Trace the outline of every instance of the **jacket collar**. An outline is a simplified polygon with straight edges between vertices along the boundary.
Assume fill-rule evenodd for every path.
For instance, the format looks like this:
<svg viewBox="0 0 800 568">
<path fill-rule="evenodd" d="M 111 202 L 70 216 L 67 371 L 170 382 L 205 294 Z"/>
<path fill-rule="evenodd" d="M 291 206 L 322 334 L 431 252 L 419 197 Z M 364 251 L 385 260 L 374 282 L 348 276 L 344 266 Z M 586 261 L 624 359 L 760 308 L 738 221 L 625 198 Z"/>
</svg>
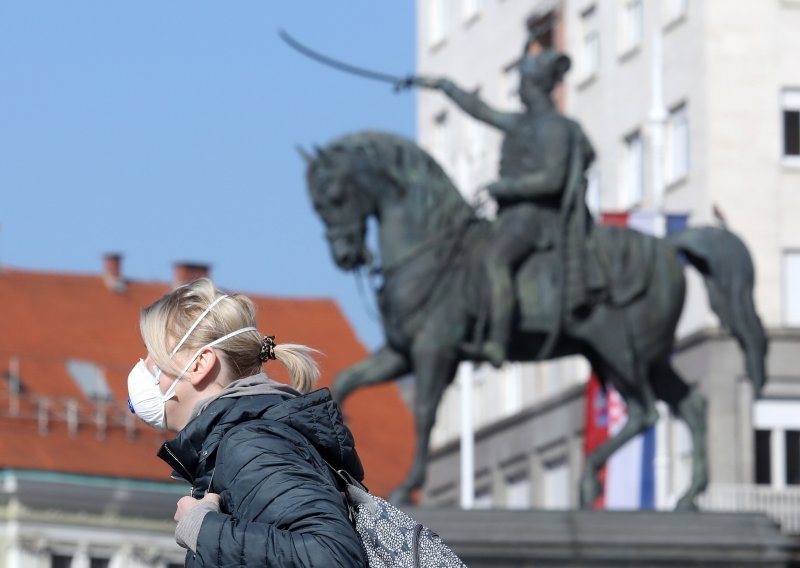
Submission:
<svg viewBox="0 0 800 568">
<path fill-rule="evenodd" d="M 219 398 L 212 402 L 204 411 L 194 418 L 171 440 L 164 443 L 157 455 L 171 466 L 174 471 L 173 475 L 195 484 L 200 463 L 206 460 L 216 449 L 223 435 L 232 427 L 241 422 L 260 416 L 267 409 L 281 402 L 290 395 L 272 394 L 250 396 L 250 398 L 259 400 L 247 405 L 237 404 L 237 398 Z"/>
<path fill-rule="evenodd" d="M 204 478 L 211 475 L 204 464 L 215 452 L 223 436 L 234 426 L 247 421 L 264 418 L 278 422 L 303 434 L 334 469 L 344 469 L 360 482 L 364 477 L 363 467 L 356 452 L 352 434 L 344 423 L 340 408 L 332 399 L 328 389 L 324 388 L 304 395 L 293 397 L 288 393 L 260 394 L 238 398 L 218 398 L 211 403 L 170 441 L 166 442 L 157 455 L 174 468 L 174 474 L 198 487 L 208 481 Z"/>
</svg>

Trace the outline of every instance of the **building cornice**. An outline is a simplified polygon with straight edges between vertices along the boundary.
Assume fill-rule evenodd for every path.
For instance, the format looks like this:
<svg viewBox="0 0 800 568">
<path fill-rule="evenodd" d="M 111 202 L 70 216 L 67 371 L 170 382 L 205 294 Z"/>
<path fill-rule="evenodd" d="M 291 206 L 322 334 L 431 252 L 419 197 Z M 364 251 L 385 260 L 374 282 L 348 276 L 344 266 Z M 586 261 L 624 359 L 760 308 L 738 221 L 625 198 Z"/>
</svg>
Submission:
<svg viewBox="0 0 800 568">
<path fill-rule="evenodd" d="M 517 413 L 503 418 L 482 427 L 475 432 L 475 442 L 491 437 L 496 433 L 526 421 L 538 415 L 542 414 L 571 402 L 582 401 L 585 391 L 585 384 L 578 384 L 565 389 L 554 396 L 524 409 Z M 460 440 L 456 438 L 430 451 L 431 459 L 458 450 Z M 582 424 L 576 424 L 576 430 L 582 430 Z"/>
</svg>

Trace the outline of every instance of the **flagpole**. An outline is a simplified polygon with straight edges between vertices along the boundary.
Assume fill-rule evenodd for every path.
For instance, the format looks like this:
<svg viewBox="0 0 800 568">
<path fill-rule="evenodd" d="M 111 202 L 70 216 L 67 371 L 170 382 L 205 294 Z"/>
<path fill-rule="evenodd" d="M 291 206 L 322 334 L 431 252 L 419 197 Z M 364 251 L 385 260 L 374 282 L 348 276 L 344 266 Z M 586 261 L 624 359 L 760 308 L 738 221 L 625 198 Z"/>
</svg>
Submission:
<svg viewBox="0 0 800 568">
<path fill-rule="evenodd" d="M 663 89 L 663 52 L 661 22 L 661 0 L 653 0 L 647 4 L 654 11 L 651 17 L 652 24 L 651 35 L 651 104 L 648 117 L 650 129 L 651 171 L 651 190 L 654 219 L 654 236 L 663 237 L 666 233 L 666 220 L 664 212 L 665 198 L 664 165 L 664 130 L 667 113 L 664 102 Z M 658 404 L 657 408 L 662 419 L 657 422 L 655 436 L 654 478 L 655 489 L 654 509 L 661 510 L 668 508 L 670 459 L 668 444 L 668 411 L 666 405 Z"/>
<path fill-rule="evenodd" d="M 468 510 L 473 508 L 474 504 L 474 432 L 473 409 L 474 367 L 473 363 L 463 362 L 458 369 L 458 379 L 460 391 L 461 418 L 460 447 L 460 504 L 462 509 Z"/>
</svg>

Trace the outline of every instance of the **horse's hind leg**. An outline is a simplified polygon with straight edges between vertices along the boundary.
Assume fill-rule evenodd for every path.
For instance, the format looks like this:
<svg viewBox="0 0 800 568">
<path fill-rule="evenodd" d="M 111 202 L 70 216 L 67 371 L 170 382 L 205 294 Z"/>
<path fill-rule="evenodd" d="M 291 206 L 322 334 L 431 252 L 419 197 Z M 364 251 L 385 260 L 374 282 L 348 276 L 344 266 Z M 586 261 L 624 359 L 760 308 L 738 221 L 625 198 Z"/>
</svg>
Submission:
<svg viewBox="0 0 800 568">
<path fill-rule="evenodd" d="M 602 493 L 602 487 L 597 477 L 597 473 L 605 464 L 609 457 L 631 439 L 643 432 L 657 421 L 658 415 L 655 405 L 655 400 L 647 382 L 643 381 L 643 389 L 638 389 L 633 386 L 635 382 L 632 377 L 621 378 L 621 371 L 608 365 L 595 366 L 595 370 L 617 389 L 626 404 L 628 417 L 626 422 L 620 431 L 614 436 L 602 444 L 587 456 L 583 475 L 581 481 L 581 508 L 590 508 L 594 502 Z"/>
<path fill-rule="evenodd" d="M 707 404 L 705 399 L 696 387 L 688 385 L 677 373 L 668 361 L 664 360 L 653 367 L 653 385 L 656 396 L 668 404 L 673 414 L 682 419 L 689 429 L 692 441 L 692 475 L 689 488 L 676 504 L 676 510 L 696 510 L 695 498 L 706 489 L 708 482 L 708 469 L 706 447 L 706 420 Z"/>
</svg>

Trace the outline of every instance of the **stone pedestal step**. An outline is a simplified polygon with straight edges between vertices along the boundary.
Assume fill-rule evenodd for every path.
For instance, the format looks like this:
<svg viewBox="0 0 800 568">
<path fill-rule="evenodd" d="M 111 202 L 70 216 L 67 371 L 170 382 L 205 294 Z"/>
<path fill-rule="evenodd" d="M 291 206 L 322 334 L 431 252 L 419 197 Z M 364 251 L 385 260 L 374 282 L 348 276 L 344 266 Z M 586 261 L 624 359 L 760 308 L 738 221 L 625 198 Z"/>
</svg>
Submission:
<svg viewBox="0 0 800 568">
<path fill-rule="evenodd" d="M 800 566 L 800 538 L 782 533 L 774 522 L 761 514 L 660 512 L 644 511 L 536 511 L 489 510 L 469 511 L 418 508 L 407 510 L 412 516 L 438 533 L 462 558 L 470 568 L 538 567 L 721 567 L 781 567 Z"/>
</svg>

